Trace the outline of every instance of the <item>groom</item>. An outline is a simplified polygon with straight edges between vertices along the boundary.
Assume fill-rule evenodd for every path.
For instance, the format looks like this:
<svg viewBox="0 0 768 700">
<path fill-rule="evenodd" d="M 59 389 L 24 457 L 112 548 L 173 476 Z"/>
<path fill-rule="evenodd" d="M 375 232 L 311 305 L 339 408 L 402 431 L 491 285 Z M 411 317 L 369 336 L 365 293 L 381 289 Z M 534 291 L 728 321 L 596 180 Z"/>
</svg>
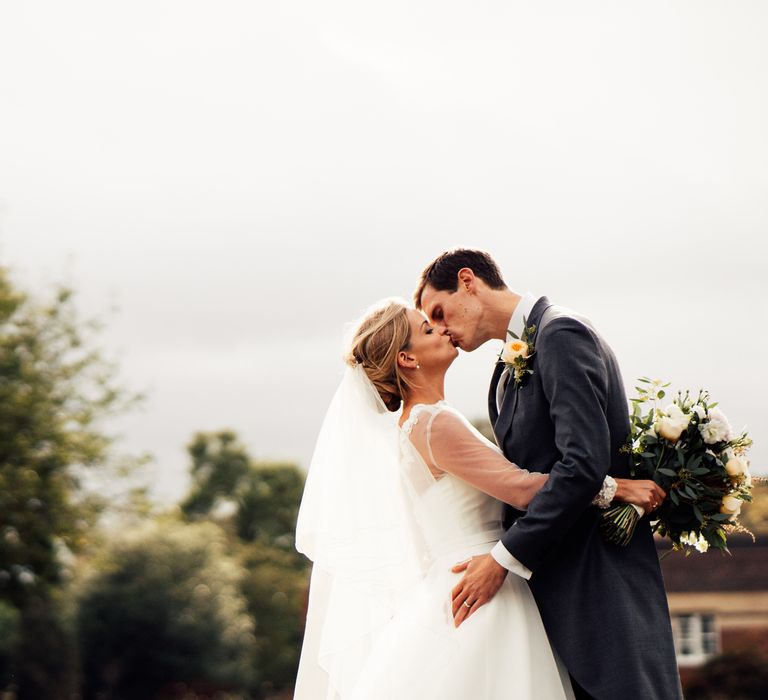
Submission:
<svg viewBox="0 0 768 700">
<path fill-rule="evenodd" d="M 425 268 L 414 296 L 416 305 L 460 348 L 469 352 L 491 339 L 510 340 L 508 329 L 520 338 L 525 332 L 531 351 L 525 367 L 532 371 L 518 381 L 501 360 L 497 363 L 489 391 L 489 412 L 495 436 L 506 457 L 521 467 L 551 475 L 525 512 L 505 507 L 505 533 L 490 554 L 477 557 L 453 569 L 466 572 L 453 592 L 455 617 L 461 624 L 470 606 L 488 602 L 510 572 L 528 579 L 551 643 L 569 671 L 577 698 L 608 700 L 677 700 L 682 698 L 666 598 L 659 563 L 647 518 L 642 518 L 628 547 L 606 543 L 599 531 L 600 510 L 589 505 L 607 475 L 629 477 L 628 457 L 619 451 L 629 433 L 628 408 L 619 368 L 611 349 L 585 318 L 551 303 L 546 297 L 520 296 L 507 288 L 493 259 L 482 251 L 458 249 L 443 253 Z"/>
</svg>

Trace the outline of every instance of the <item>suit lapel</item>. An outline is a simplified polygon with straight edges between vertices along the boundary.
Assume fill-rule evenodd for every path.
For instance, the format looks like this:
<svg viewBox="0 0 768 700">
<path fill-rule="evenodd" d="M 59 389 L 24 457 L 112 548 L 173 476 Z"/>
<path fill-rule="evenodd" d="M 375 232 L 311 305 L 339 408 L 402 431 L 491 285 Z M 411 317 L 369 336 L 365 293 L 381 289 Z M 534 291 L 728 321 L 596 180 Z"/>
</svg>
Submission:
<svg viewBox="0 0 768 700">
<path fill-rule="evenodd" d="M 496 419 L 493 423 L 494 432 L 498 443 L 501 446 L 507 434 L 511 427 L 516 409 L 519 395 L 519 390 L 514 384 L 514 379 L 511 375 L 505 391 L 500 411 Z M 538 326 L 545 310 L 551 306 L 547 297 L 540 297 L 533 307 L 529 316 L 526 320 L 526 327 L 533 325 Z M 494 394 L 494 405 L 495 403 L 495 392 Z"/>
</svg>

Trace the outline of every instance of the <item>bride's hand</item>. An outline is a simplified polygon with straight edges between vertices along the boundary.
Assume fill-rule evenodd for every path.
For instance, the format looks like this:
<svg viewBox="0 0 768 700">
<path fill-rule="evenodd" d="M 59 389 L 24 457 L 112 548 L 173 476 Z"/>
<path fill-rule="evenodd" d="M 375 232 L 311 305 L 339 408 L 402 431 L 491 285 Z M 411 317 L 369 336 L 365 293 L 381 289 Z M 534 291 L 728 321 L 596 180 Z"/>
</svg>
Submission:
<svg viewBox="0 0 768 700">
<path fill-rule="evenodd" d="M 456 628 L 478 609 L 491 600 L 502 585 L 507 574 L 507 569 L 498 564 L 490 554 L 475 556 L 456 565 L 452 568 L 452 572 L 457 573 L 466 572 L 464 576 L 452 591 L 452 610 Z"/>
<path fill-rule="evenodd" d="M 639 506 L 644 509 L 646 513 L 652 512 L 660 506 L 666 497 L 666 492 L 657 484 L 651 480 L 642 480 L 616 478 L 617 486 L 617 490 L 613 500 L 633 504 Z"/>
</svg>

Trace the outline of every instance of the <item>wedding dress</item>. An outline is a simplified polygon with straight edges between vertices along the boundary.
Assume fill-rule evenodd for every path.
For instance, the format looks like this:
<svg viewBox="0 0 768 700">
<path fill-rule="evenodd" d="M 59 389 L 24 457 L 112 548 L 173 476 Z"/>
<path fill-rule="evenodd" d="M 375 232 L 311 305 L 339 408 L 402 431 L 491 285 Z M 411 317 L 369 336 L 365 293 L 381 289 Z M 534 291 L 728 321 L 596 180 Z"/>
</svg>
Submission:
<svg viewBox="0 0 768 700">
<path fill-rule="evenodd" d="M 451 608 L 451 591 L 463 574 L 453 574 L 450 567 L 472 556 L 489 552 L 501 535 L 502 501 L 523 507 L 543 478 L 509 464 L 496 446 L 484 438 L 459 412 L 442 402 L 416 405 L 400 429 L 396 424 L 388 436 L 397 444 L 392 454 L 402 501 L 397 503 L 388 487 L 376 485 L 367 506 L 375 524 L 386 516 L 375 511 L 383 502 L 385 510 L 397 511 L 398 538 L 371 542 L 368 535 L 346 543 L 343 551 L 333 544 L 334 556 L 320 556 L 321 546 L 306 544 L 300 515 L 296 546 L 315 560 L 310 592 L 307 628 L 294 698 L 300 700 L 555 700 L 574 698 L 567 672 L 552 650 L 527 582 L 510 573 L 495 597 L 455 628 Z M 339 518 L 338 501 L 325 517 Z M 384 443 L 368 445 L 379 457 Z M 323 504 L 338 489 L 326 489 Z M 400 541 L 402 552 L 396 555 L 395 541 Z M 366 478 L 380 478 L 380 468 Z M 387 530 L 376 524 L 374 534 Z M 328 527 L 344 527 L 328 520 Z M 307 503 L 307 521 L 313 507 Z M 344 561 L 356 562 L 345 570 Z"/>
</svg>

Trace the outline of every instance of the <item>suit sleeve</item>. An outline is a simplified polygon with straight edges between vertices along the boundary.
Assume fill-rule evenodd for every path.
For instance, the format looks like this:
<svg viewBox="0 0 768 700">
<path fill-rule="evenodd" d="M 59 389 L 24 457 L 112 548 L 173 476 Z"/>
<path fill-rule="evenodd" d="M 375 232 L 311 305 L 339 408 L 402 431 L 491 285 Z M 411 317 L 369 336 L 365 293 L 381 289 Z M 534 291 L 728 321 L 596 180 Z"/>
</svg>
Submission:
<svg viewBox="0 0 768 700">
<path fill-rule="evenodd" d="M 557 318 L 542 329 L 536 347 L 538 371 L 554 428 L 556 446 L 562 458 L 551 468 L 549 479 L 531 502 L 526 512 L 507 531 L 500 541 L 510 554 L 534 572 L 550 551 L 567 533 L 577 519 L 592 502 L 610 468 L 610 435 L 606 412 L 607 400 L 608 372 L 596 340 L 589 328 L 573 318 Z"/>
</svg>

